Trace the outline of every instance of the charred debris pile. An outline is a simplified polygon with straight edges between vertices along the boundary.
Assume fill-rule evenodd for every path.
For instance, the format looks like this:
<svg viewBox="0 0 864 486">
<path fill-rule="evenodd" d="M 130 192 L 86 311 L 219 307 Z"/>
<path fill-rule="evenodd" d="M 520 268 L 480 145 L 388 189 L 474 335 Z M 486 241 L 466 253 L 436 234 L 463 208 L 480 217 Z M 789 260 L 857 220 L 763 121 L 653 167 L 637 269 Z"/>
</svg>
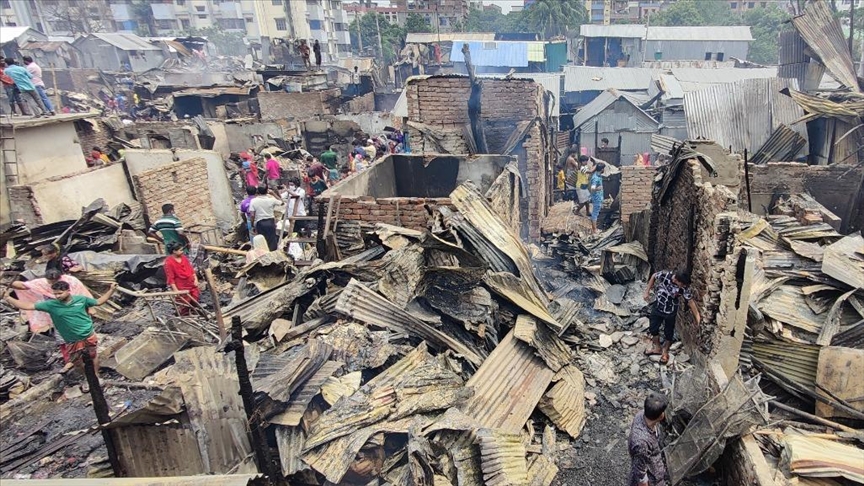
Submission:
<svg viewBox="0 0 864 486">
<path fill-rule="evenodd" d="M 431 232 L 378 224 L 363 248 L 339 261 L 314 263 L 300 270 L 267 254 L 249 266 L 242 254 L 200 245 L 197 261 L 214 277 L 208 282 L 216 301 L 202 299 L 204 308 L 198 317 L 171 317 L 170 297 L 148 290 L 145 276 L 158 286 L 159 275 L 146 272 L 163 258 L 152 254 L 153 262 L 106 264 L 103 281 L 126 272 L 124 304 L 100 329 L 100 354 L 110 385 L 148 390 L 152 399 L 126 407 L 110 422 L 121 467 L 127 476 L 194 475 L 204 473 L 248 472 L 253 455 L 261 472 L 297 484 L 368 484 L 374 480 L 396 484 L 551 484 L 556 472 L 557 441 L 578 437 L 585 423 L 584 376 L 576 364 L 575 345 L 586 330 L 569 298 L 554 302 L 538 279 L 527 248 L 470 182 L 451 193 L 452 206 L 439 208 Z M 198 434 L 196 460 L 177 464 L 170 444 L 138 451 L 133 440 L 147 434 L 181 433 L 185 430 L 229 430 L 237 418 L 244 424 L 248 415 L 250 433 L 220 437 Z M 94 205 L 75 226 L 81 231 L 63 241 L 85 247 L 86 243 L 121 238 L 132 223 L 107 216 L 103 207 Z M 62 236 L 62 229 L 17 228 L 10 243 L 24 252 Z M 17 452 L 17 468 L 34 463 L 56 451 L 57 440 Z M 27 389 L 28 377 L 17 371 L 0 374 L 0 391 Z M 28 391 L 3 404 L 4 410 L 32 410 Z M 133 322 L 149 322 L 145 329 L 121 338 L 108 331 Z M 47 389 L 29 388 L 49 396 L 60 387 L 56 378 L 40 375 Z M 220 340 L 218 322 L 235 324 L 238 335 Z M 206 401 L 199 387 L 216 392 L 210 372 L 227 387 Z M 244 364 L 229 358 L 243 348 Z M 243 390 L 244 375 L 250 378 L 251 389 Z M 223 461 L 218 467 L 211 462 L 218 455 Z M 44 353 L 53 353 L 48 341 Z"/>
</svg>

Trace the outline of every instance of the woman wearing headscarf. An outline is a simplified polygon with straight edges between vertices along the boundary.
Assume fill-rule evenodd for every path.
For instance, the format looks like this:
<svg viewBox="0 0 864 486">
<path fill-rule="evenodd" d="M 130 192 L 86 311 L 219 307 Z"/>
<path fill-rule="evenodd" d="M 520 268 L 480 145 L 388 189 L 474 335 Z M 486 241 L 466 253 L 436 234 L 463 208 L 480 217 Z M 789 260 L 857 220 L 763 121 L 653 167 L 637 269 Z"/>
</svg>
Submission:
<svg viewBox="0 0 864 486">
<path fill-rule="evenodd" d="M 192 308 L 198 307 L 198 303 L 200 296 L 200 292 L 198 288 L 198 279 L 195 271 L 185 254 L 183 245 L 175 242 L 168 243 L 168 249 L 170 254 L 166 257 L 164 264 L 164 272 L 166 277 L 166 281 L 173 291 L 187 291 L 190 293 L 183 295 L 179 295 L 175 300 L 179 307 L 179 312 L 181 316 L 189 315 Z"/>
<path fill-rule="evenodd" d="M 34 303 L 55 298 L 51 287 L 56 282 L 63 281 L 69 284 L 71 296 L 78 295 L 93 298 L 91 292 L 75 277 L 63 274 L 55 268 L 46 269 L 44 277 L 26 281 L 14 281 L 9 285 L 15 290 L 19 301 L 30 303 Z M 54 326 L 50 316 L 45 312 L 33 310 L 21 310 L 22 314 L 28 322 L 31 333 L 40 333 L 48 331 Z"/>
<path fill-rule="evenodd" d="M 83 268 L 66 255 L 61 255 L 59 246 L 57 244 L 53 243 L 44 246 L 41 248 L 42 256 L 46 264 L 46 270 L 55 269 L 59 271 L 63 274 L 76 273 L 82 271 Z"/>
</svg>

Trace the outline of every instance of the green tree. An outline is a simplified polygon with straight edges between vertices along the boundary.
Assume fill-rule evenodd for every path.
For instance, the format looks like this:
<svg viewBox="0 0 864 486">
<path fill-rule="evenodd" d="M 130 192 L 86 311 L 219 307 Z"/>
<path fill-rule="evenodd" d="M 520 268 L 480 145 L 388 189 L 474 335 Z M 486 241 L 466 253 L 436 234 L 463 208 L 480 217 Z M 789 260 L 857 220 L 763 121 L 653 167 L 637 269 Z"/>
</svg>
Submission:
<svg viewBox="0 0 864 486">
<path fill-rule="evenodd" d="M 762 64 L 774 64 L 778 63 L 779 47 L 778 40 L 779 34 L 782 30 L 791 29 L 791 24 L 787 21 L 792 17 L 783 9 L 772 7 L 749 9 L 741 17 L 742 23 L 751 27 L 751 32 L 754 38 L 749 51 L 748 60 Z"/>
<path fill-rule="evenodd" d="M 503 14 L 499 11 L 494 9 L 486 10 L 472 8 L 463 23 L 462 21 L 460 31 L 473 32 L 494 32 L 498 33 L 507 31 L 508 27 L 508 16 Z"/>
<path fill-rule="evenodd" d="M 651 25 L 672 26 L 734 25 L 735 17 L 729 6 L 728 2 L 722 1 L 686 0 L 679 0 L 667 8 L 649 17 L 645 20 Z"/>
<path fill-rule="evenodd" d="M 422 15 L 415 13 L 411 13 L 406 17 L 405 28 L 406 32 L 413 33 L 431 33 L 433 30 L 432 25 Z"/>
<path fill-rule="evenodd" d="M 359 48 L 361 38 L 364 51 L 372 51 L 387 64 L 391 64 L 395 60 L 404 44 L 407 31 L 397 25 L 389 23 L 384 16 L 372 12 L 356 18 L 350 25 L 351 45 Z M 378 51 L 378 34 L 380 28 L 382 53 Z"/>
<path fill-rule="evenodd" d="M 134 0 L 130 6 L 130 8 L 133 18 L 138 22 L 138 34 L 145 36 L 155 36 L 157 31 L 155 20 L 149 1 L 145 0 Z"/>
<path fill-rule="evenodd" d="M 536 0 L 531 6 L 524 11 L 527 30 L 543 34 L 547 38 L 566 35 L 570 31 L 576 30 L 579 26 L 587 21 L 587 13 L 582 2 L 570 0 Z"/>
</svg>

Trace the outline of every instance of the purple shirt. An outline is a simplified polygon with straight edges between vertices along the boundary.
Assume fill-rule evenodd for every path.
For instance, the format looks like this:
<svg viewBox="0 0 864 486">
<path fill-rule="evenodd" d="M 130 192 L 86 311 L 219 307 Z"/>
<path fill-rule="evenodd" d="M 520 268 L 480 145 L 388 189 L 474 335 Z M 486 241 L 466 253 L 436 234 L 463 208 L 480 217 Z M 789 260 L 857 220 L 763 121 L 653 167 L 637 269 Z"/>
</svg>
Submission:
<svg viewBox="0 0 864 486">
<path fill-rule="evenodd" d="M 242 214 L 248 214 L 249 206 L 252 200 L 256 196 L 247 196 L 246 198 L 242 200 L 239 207 Z"/>
</svg>

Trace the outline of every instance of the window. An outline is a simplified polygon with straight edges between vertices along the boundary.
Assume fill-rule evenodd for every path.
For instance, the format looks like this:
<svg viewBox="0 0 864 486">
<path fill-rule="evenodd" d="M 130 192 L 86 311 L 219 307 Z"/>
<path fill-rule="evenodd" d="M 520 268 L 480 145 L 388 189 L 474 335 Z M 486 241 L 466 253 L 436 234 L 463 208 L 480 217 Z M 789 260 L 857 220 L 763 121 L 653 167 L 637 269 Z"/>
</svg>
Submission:
<svg viewBox="0 0 864 486">
<path fill-rule="evenodd" d="M 229 18 L 227 19 L 223 18 L 218 20 L 218 24 L 221 28 L 226 29 L 242 30 L 245 29 L 245 24 L 244 19 L 233 19 Z"/>
<path fill-rule="evenodd" d="M 196 11 L 199 12 L 204 12 L 205 10 L 205 6 L 195 6 Z"/>
<path fill-rule="evenodd" d="M 200 19 L 206 19 L 209 17 L 205 14 L 203 15 L 197 15 L 197 18 Z"/>
<path fill-rule="evenodd" d="M 175 20 L 169 19 L 157 19 L 156 22 L 156 28 L 163 30 L 172 30 L 176 28 Z"/>
<path fill-rule="evenodd" d="M 730 2 L 730 8 L 733 10 L 737 10 L 738 6 L 738 3 L 736 2 Z"/>
<path fill-rule="evenodd" d="M 311 18 L 308 22 L 311 30 L 322 30 L 322 21 L 318 20 L 311 20 Z"/>
<path fill-rule="evenodd" d="M 706 52 L 704 58 L 704 60 L 709 61 L 712 59 L 712 53 L 710 52 Z"/>
<path fill-rule="evenodd" d="M 282 18 L 277 18 L 276 20 L 275 18 L 276 29 L 280 31 L 285 31 L 287 30 L 287 26 L 286 19 Z"/>
<path fill-rule="evenodd" d="M 185 6 L 186 2 L 186 0 L 176 0 L 176 5 L 181 6 Z"/>
<path fill-rule="evenodd" d="M 748 8 L 749 9 L 753 9 L 755 6 L 755 2 L 748 2 L 747 6 Z"/>
<path fill-rule="evenodd" d="M 760 6 L 763 8 L 766 8 L 767 6 L 767 2 L 760 2 Z"/>
<path fill-rule="evenodd" d="M 246 23 L 251 23 L 255 20 L 251 17 L 246 17 L 245 20 Z"/>
<path fill-rule="evenodd" d="M 5 9 L 12 9 L 10 0 L 2 0 L 2 8 Z"/>
<path fill-rule="evenodd" d="M 724 54 L 723 52 L 720 52 L 716 53 L 716 60 L 719 61 L 723 61 L 724 59 Z"/>
<path fill-rule="evenodd" d="M 274 6 L 281 6 L 282 4 L 282 0 L 271 0 L 271 4 Z"/>
<path fill-rule="evenodd" d="M 181 28 L 185 30 L 187 30 L 191 28 L 191 24 L 190 20 L 186 19 L 181 19 Z"/>
<path fill-rule="evenodd" d="M 440 20 L 440 25 L 443 26 L 447 26 L 448 24 L 447 19 L 446 17 L 442 17 L 438 20 Z"/>
</svg>

